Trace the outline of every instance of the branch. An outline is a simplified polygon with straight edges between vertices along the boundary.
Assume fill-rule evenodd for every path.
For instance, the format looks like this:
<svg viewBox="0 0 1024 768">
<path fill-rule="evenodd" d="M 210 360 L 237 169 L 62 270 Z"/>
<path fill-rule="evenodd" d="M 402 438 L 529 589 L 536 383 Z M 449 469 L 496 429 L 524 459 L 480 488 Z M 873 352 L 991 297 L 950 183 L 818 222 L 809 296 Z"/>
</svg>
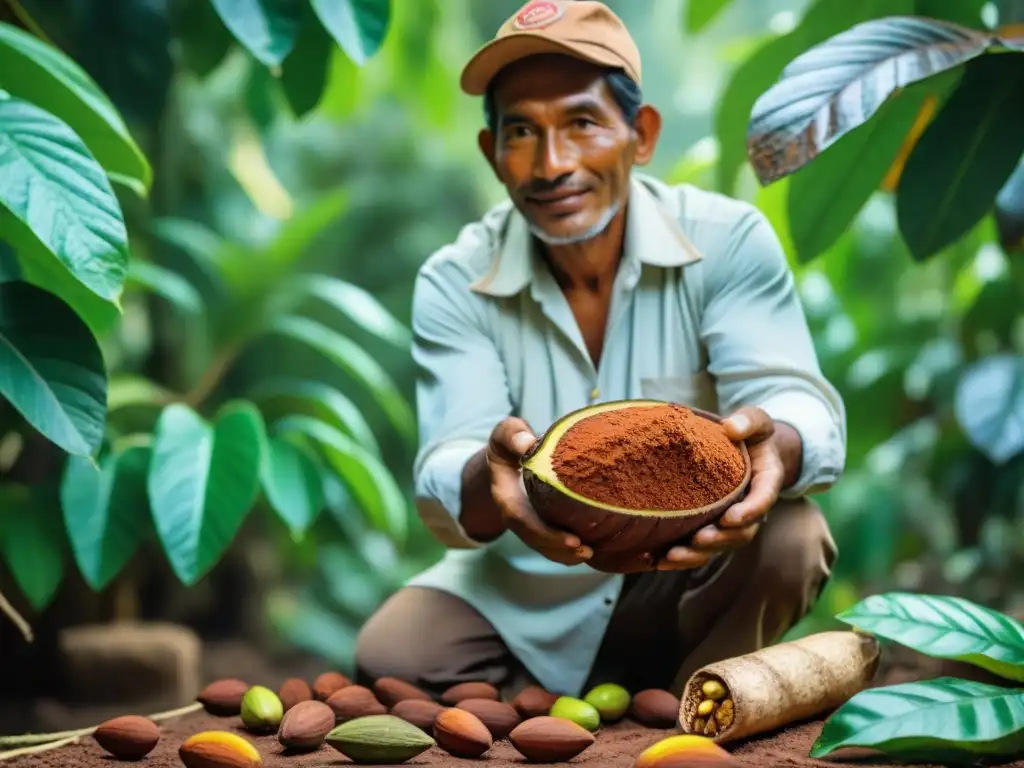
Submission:
<svg viewBox="0 0 1024 768">
<path fill-rule="evenodd" d="M 30 643 L 34 643 L 34 636 L 31 627 L 26 621 L 0 591 L 0 612 L 6 614 L 19 630 L 25 638 L 26 642 Z"/>
<path fill-rule="evenodd" d="M 91 735 L 99 727 L 98 725 L 80 729 L 50 733 L 38 734 L 27 734 L 12 736 L 0 737 L 0 749 L 8 747 L 19 747 L 25 745 L 37 745 L 8 751 L 0 752 L 0 761 L 10 759 L 19 755 L 49 750 L 72 743 L 83 736 Z M 188 714 L 201 709 L 203 705 L 197 701 L 186 706 L 146 716 L 151 720 L 157 722 Z"/>
<path fill-rule="evenodd" d="M 239 352 L 238 347 L 229 347 L 215 357 L 194 388 L 186 394 L 184 400 L 185 404 L 197 410 L 203 402 L 216 388 L 226 374 Z"/>
</svg>

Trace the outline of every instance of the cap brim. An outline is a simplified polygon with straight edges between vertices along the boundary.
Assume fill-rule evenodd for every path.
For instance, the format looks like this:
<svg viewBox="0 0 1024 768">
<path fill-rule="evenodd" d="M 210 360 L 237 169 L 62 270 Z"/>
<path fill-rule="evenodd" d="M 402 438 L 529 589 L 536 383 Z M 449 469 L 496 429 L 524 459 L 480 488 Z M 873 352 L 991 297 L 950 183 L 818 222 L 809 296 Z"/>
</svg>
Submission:
<svg viewBox="0 0 1024 768">
<path fill-rule="evenodd" d="M 465 93 L 476 96 L 483 95 L 494 76 L 506 66 L 529 56 L 547 53 L 560 53 L 601 65 L 622 67 L 622 61 L 605 48 L 589 43 L 578 43 L 559 42 L 545 36 L 531 33 L 518 33 L 491 42 L 479 49 L 463 69 L 460 85 Z"/>
</svg>

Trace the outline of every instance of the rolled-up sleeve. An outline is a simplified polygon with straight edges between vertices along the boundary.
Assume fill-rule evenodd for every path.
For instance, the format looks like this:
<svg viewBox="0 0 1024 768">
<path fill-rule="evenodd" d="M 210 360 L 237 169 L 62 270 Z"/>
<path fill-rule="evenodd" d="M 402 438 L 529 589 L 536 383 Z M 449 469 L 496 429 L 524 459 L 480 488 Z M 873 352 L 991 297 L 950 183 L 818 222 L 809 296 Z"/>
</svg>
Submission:
<svg viewBox="0 0 1024 768">
<path fill-rule="evenodd" d="M 413 468 L 417 510 L 425 525 L 441 543 L 453 548 L 475 548 L 483 545 L 469 537 L 460 522 L 462 475 L 466 462 L 487 443 L 494 426 L 512 412 L 504 366 L 486 329 L 486 310 L 483 298 L 468 289 L 470 278 L 459 264 L 442 256 L 430 258 L 417 275 L 412 304 L 413 357 L 417 367 L 416 395 L 420 442 Z"/>
<path fill-rule="evenodd" d="M 822 374 L 806 320 L 781 243 L 765 216 L 751 206 L 736 220 L 723 250 L 706 266 L 704 323 L 701 334 L 709 356 L 708 369 L 717 382 L 720 409 L 726 414 L 746 405 L 759 406 L 777 421 L 791 425 L 802 440 L 802 468 L 796 483 L 782 492 L 783 498 L 793 498 L 826 490 L 842 475 L 846 456 L 846 412 L 840 394 Z"/>
</svg>

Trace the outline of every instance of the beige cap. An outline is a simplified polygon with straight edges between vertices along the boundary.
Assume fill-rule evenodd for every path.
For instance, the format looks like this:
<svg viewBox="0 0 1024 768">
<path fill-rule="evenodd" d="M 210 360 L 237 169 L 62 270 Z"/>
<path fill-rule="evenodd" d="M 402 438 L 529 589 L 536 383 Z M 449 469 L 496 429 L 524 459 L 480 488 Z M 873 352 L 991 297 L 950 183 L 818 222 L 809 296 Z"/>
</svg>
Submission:
<svg viewBox="0 0 1024 768">
<path fill-rule="evenodd" d="M 639 85 L 641 81 L 641 63 L 639 51 L 622 20 L 604 4 L 595 0 L 530 0 L 502 25 L 493 40 L 480 48 L 465 66 L 461 80 L 461 88 L 470 95 L 483 95 L 491 79 L 504 67 L 527 56 L 545 53 L 562 53 L 596 64 L 621 68 Z"/>
</svg>

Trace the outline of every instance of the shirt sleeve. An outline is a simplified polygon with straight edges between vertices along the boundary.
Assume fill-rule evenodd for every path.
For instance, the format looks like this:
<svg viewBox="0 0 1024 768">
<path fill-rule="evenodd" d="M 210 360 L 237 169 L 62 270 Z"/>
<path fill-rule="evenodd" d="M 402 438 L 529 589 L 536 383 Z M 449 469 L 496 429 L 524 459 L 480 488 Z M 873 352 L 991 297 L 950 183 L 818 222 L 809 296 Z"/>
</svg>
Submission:
<svg viewBox="0 0 1024 768">
<path fill-rule="evenodd" d="M 417 511 L 426 526 L 441 543 L 453 548 L 476 548 L 484 545 L 469 537 L 460 522 L 462 471 L 471 456 L 486 446 L 494 426 L 512 412 L 504 365 L 486 328 L 483 299 L 469 290 L 469 278 L 454 261 L 429 260 L 418 274 L 413 295 L 412 317 L 413 339 L 412 355 L 417 368 L 416 394 L 420 442 L 413 468 Z"/>
<path fill-rule="evenodd" d="M 702 336 L 709 355 L 708 369 L 717 382 L 720 409 L 726 415 L 745 405 L 759 406 L 775 420 L 791 425 L 802 439 L 802 470 L 794 485 L 782 491 L 782 498 L 794 498 L 826 490 L 842 475 L 846 454 L 846 413 L 841 396 L 821 372 L 812 339 L 783 248 L 768 220 L 752 205 L 738 219 L 722 252 L 709 267 Z"/>
</svg>

